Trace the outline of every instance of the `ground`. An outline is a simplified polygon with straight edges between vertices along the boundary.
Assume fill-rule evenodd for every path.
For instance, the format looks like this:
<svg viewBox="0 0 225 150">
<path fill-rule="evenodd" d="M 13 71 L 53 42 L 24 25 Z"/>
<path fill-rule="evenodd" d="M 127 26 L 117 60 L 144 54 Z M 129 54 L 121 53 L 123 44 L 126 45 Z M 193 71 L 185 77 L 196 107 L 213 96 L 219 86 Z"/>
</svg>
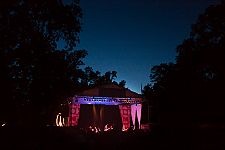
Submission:
<svg viewBox="0 0 225 150">
<path fill-rule="evenodd" d="M 122 150 L 130 149 L 141 150 L 139 149 L 164 150 L 170 149 L 189 150 L 195 149 L 198 150 L 225 150 L 225 128 L 219 129 L 206 129 L 170 128 L 155 128 L 150 132 L 146 132 L 139 130 L 135 131 L 123 132 L 119 131 L 107 132 L 96 134 L 87 132 L 74 128 L 47 127 L 45 128 L 0 128 L 1 144 L 1 149 L 13 149 L 46 150 L 82 149 L 89 149 L 108 150 L 113 149 L 117 150 L 124 149 Z"/>
</svg>

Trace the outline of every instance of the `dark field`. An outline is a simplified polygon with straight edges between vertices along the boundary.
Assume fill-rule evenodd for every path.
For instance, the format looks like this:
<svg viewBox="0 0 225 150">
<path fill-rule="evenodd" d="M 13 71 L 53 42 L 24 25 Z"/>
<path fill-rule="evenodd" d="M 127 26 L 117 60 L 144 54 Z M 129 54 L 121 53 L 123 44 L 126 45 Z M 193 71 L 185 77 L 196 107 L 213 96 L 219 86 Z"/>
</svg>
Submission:
<svg viewBox="0 0 225 150">
<path fill-rule="evenodd" d="M 189 150 L 209 150 L 207 149 L 216 150 L 225 150 L 225 129 L 223 128 L 218 129 L 212 128 L 195 129 L 179 128 L 174 129 L 170 128 L 169 129 L 163 128 L 156 128 L 149 132 L 145 132 L 141 130 L 126 132 L 114 131 L 101 133 L 97 134 L 84 132 L 75 128 L 62 128 L 50 127 L 46 128 L 0 128 L 1 142 L 0 149 L 15 149 L 46 150 L 53 150 L 58 149 L 62 150 L 73 149 L 97 149 L 101 150 L 116 149 L 114 150 L 123 149 L 137 149 L 135 150 L 143 149 L 156 150 L 160 149 L 165 150 L 170 149 Z"/>
</svg>

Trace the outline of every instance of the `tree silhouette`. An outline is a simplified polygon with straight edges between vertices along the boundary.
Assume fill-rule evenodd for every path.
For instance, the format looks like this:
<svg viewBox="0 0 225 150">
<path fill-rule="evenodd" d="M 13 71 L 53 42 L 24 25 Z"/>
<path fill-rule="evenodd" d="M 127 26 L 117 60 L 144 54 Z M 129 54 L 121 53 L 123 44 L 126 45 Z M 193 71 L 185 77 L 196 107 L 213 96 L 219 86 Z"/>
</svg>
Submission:
<svg viewBox="0 0 225 150">
<path fill-rule="evenodd" d="M 86 67 L 84 68 L 83 77 L 81 81 L 83 88 L 81 89 L 83 89 L 95 86 L 97 83 L 100 77 L 100 72 L 98 71 L 94 71 L 93 68 L 88 66 L 89 67 Z"/>
<path fill-rule="evenodd" d="M 1 84 L 0 86 L 1 94 L 5 97 L 1 99 L 3 105 L 1 105 L 1 116 L 0 120 L 6 121 L 10 125 L 26 125 L 30 124 L 37 125 L 46 124 L 50 111 L 54 111 L 53 107 L 60 102 L 61 99 L 65 98 L 66 92 L 71 91 L 70 87 L 75 87 L 77 81 L 79 76 L 79 67 L 82 63 L 81 58 L 85 57 L 86 53 L 85 51 L 75 51 L 74 48 L 79 40 L 78 34 L 81 28 L 80 24 L 81 14 L 81 10 L 79 6 L 79 1 L 75 0 L 69 5 L 64 4 L 62 1 L 43 0 L 35 1 L 13 0 L 9 0 L 0 2 L 0 58 L 0 68 L 2 71 L 0 78 Z M 63 48 L 61 50 L 57 50 L 60 43 L 65 43 Z"/>
<path fill-rule="evenodd" d="M 211 123 L 220 122 L 218 123 L 224 122 L 224 106 L 225 106 L 224 99 L 225 96 L 223 90 L 224 92 L 225 74 L 224 64 L 225 56 L 225 37 L 224 39 L 225 31 L 224 32 L 225 24 L 225 18 L 223 14 L 225 13 L 225 4 L 223 0 L 220 5 L 212 6 L 207 8 L 204 14 L 200 15 L 198 21 L 192 27 L 192 31 L 189 38 L 181 45 L 177 49 L 178 53 L 177 60 L 177 64 L 179 68 L 185 68 L 182 72 L 187 75 L 191 78 L 189 86 L 190 86 L 192 98 L 196 98 L 198 99 L 195 103 L 195 107 L 193 107 L 194 114 L 198 121 L 203 122 L 213 122 Z"/>
<path fill-rule="evenodd" d="M 125 87 L 126 83 L 126 81 L 125 80 L 121 80 L 118 85 L 122 87 Z"/>
<path fill-rule="evenodd" d="M 155 106 L 157 107 L 158 123 L 174 125 L 187 125 L 189 126 L 193 124 L 220 124 L 224 123 L 225 114 L 224 110 L 225 102 L 224 100 L 225 96 L 224 92 L 225 90 L 224 86 L 225 82 L 225 50 L 225 15 L 225 4 L 224 1 L 220 4 L 215 6 L 211 6 L 206 9 L 205 13 L 199 16 L 197 23 L 193 24 L 191 33 L 189 38 L 185 39 L 183 43 L 177 47 L 177 55 L 175 64 L 163 64 L 153 67 L 151 71 L 151 79 L 154 85 L 152 86 L 154 93 L 145 91 L 145 95 L 149 97 L 148 94 L 153 96 L 153 100 L 156 101 Z"/>
<path fill-rule="evenodd" d="M 100 79 L 98 79 L 96 84 L 99 85 L 108 84 L 113 83 L 115 79 L 117 76 L 117 72 L 115 71 L 106 71 L 108 72 L 104 72 L 106 73 L 98 78 Z"/>
</svg>

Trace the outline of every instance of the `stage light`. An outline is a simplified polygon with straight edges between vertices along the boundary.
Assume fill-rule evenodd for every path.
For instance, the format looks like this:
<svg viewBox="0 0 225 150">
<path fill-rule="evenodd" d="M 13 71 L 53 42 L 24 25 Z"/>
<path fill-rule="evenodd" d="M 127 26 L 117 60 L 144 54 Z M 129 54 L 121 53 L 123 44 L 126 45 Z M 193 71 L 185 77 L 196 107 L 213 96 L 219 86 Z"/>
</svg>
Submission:
<svg viewBox="0 0 225 150">
<path fill-rule="evenodd" d="M 63 123 L 62 120 L 61 113 L 58 113 L 57 117 L 56 118 L 56 125 L 60 127 L 63 127 L 64 121 L 64 117 L 63 119 Z"/>
</svg>

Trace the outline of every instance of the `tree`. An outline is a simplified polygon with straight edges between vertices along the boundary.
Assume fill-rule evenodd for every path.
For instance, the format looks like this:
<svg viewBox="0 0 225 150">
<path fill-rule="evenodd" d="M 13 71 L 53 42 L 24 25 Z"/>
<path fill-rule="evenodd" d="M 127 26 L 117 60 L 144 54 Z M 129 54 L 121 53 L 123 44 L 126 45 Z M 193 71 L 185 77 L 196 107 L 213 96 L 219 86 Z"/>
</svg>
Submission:
<svg viewBox="0 0 225 150">
<path fill-rule="evenodd" d="M 220 5 L 211 6 L 207 8 L 204 14 L 200 15 L 197 22 L 192 26 L 192 30 L 189 38 L 182 43 L 177 49 L 178 54 L 177 59 L 177 64 L 182 72 L 190 77 L 190 82 L 189 86 L 191 89 L 190 93 L 193 99 L 194 97 L 198 99 L 195 103 L 195 107 L 192 108 L 196 117 L 197 115 L 199 122 L 207 122 L 211 123 L 220 122 L 224 122 L 224 110 L 225 102 L 224 100 L 225 96 L 223 91 L 225 90 L 224 86 L 225 82 L 225 50 L 225 18 L 223 14 L 225 13 L 225 4 L 223 0 Z"/>
<path fill-rule="evenodd" d="M 60 100 L 65 98 L 65 93 L 68 87 L 74 87 L 75 81 L 79 81 L 79 67 L 82 63 L 81 59 L 86 56 L 86 51 L 75 51 L 74 49 L 79 39 L 78 35 L 81 29 L 80 20 L 82 15 L 78 0 L 74 0 L 70 5 L 64 4 L 61 0 L 57 1 L 49 0 L 28 1 L 20 0 L 9 0 L 0 2 L 0 58 L 0 68 L 3 72 L 0 77 L 1 85 L 0 89 L 4 99 L 2 98 L 2 112 L 1 120 L 7 120 L 8 124 L 19 124 L 23 125 L 33 123 L 39 125 L 44 122 L 40 120 L 48 120 L 46 117 L 50 111 L 55 110 L 51 108 L 60 103 Z M 62 49 L 57 50 L 62 42 L 66 44 Z"/>
<path fill-rule="evenodd" d="M 177 47 L 177 55 L 175 64 L 162 64 L 158 66 L 154 66 L 151 71 L 151 79 L 153 83 L 153 94 L 154 96 L 153 100 L 156 101 L 158 122 L 162 124 L 172 125 L 209 124 L 213 123 L 215 124 L 224 123 L 224 117 L 225 95 L 223 91 L 225 91 L 224 87 L 225 81 L 225 50 L 225 18 L 223 14 L 225 13 L 225 5 L 224 1 L 220 4 L 215 6 L 211 6 L 207 8 L 204 14 L 200 15 L 197 22 L 192 26 L 192 30 L 189 38 L 185 39 L 183 43 Z M 147 97 L 152 91 L 144 93 Z"/>
<path fill-rule="evenodd" d="M 125 87 L 126 83 L 126 81 L 125 80 L 121 80 L 118 85 L 122 87 Z"/>
<path fill-rule="evenodd" d="M 81 83 L 82 87 L 80 88 L 81 90 L 94 87 L 95 86 L 97 86 L 107 84 L 114 84 L 118 85 L 125 88 L 126 82 L 125 80 L 121 80 L 118 84 L 115 80 L 117 77 L 117 72 L 115 71 L 109 71 L 105 72 L 102 76 L 101 73 L 98 71 L 94 71 L 92 67 L 85 67 L 83 72 L 82 74 Z"/>
<path fill-rule="evenodd" d="M 92 87 L 96 84 L 97 84 L 98 81 L 100 77 L 100 72 L 98 71 L 94 71 L 93 68 L 88 66 L 89 67 L 86 67 L 84 68 L 83 77 L 81 81 L 83 88 L 81 89 L 85 88 Z"/>
<path fill-rule="evenodd" d="M 113 83 L 115 79 L 117 76 L 117 72 L 115 71 L 108 71 L 106 72 L 105 73 L 105 74 L 101 76 L 99 76 L 99 78 L 96 83 L 96 85 L 100 85 L 105 84 Z"/>
</svg>

